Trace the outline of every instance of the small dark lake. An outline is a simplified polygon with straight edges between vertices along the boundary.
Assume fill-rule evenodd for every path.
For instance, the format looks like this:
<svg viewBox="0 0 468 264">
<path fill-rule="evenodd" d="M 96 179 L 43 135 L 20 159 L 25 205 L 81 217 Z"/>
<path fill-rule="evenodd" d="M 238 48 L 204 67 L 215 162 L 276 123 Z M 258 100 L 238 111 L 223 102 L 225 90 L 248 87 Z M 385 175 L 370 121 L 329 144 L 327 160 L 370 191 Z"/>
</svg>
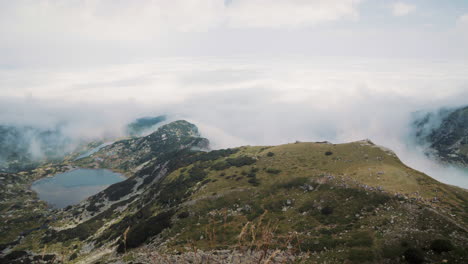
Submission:
<svg viewBox="0 0 468 264">
<path fill-rule="evenodd" d="M 112 184 L 125 180 L 124 176 L 118 173 L 103 169 L 76 169 L 68 172 L 58 174 L 50 178 L 41 179 L 33 183 L 31 189 L 38 193 L 39 198 L 45 201 L 54 208 L 63 208 L 69 205 L 76 204 L 88 197 L 93 195 L 103 190 Z"/>
</svg>

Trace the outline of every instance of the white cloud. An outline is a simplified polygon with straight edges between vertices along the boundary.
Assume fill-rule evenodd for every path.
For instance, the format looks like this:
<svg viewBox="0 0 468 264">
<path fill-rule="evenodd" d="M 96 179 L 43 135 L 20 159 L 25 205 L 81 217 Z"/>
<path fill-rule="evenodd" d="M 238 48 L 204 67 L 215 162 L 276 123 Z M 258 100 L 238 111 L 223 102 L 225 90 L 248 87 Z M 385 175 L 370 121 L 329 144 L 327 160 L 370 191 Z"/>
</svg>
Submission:
<svg viewBox="0 0 468 264">
<path fill-rule="evenodd" d="M 134 2 L 103 0 L 71 1 L 35 1 L 19 0 L 0 4 L 0 30 L 11 34 L 16 33 L 21 36 L 64 38 L 72 36 L 80 38 L 93 38 L 97 40 L 107 39 L 116 40 L 138 40 L 151 38 L 160 33 L 171 31 L 198 31 L 205 30 L 219 24 L 220 15 L 224 12 L 224 2 L 217 0 L 173 0 L 169 1 L 159 0 L 143 0 Z"/>
<path fill-rule="evenodd" d="M 468 65 L 464 62 L 457 63 L 444 61 L 430 62 L 345 58 L 272 58 L 259 60 L 251 57 L 241 58 L 237 57 L 232 59 L 206 58 L 194 58 L 160 59 L 153 63 L 147 63 L 88 68 L 77 70 L 28 70 L 20 69 L 0 70 L 0 123 L 42 123 L 52 125 L 60 120 L 69 120 L 69 132 L 76 137 L 91 137 L 95 135 L 115 135 L 124 124 L 136 117 L 157 115 L 167 113 L 174 118 L 191 120 L 198 124 L 203 135 L 212 140 L 214 147 L 229 147 L 247 144 L 267 145 L 299 141 L 319 141 L 346 142 L 368 138 L 377 143 L 395 150 L 405 163 L 441 180 L 468 187 L 468 178 L 449 179 L 447 175 L 456 175 L 442 168 L 436 169 L 430 167 L 431 162 L 413 148 L 405 145 L 404 138 L 407 132 L 410 112 L 426 108 L 465 104 L 468 93 Z"/>
<path fill-rule="evenodd" d="M 468 13 L 466 14 L 465 14 L 459 17 L 457 22 L 459 23 L 457 24 L 464 26 L 468 26 Z"/>
<path fill-rule="evenodd" d="M 468 13 L 467 13 L 458 17 L 458 18 L 456 22 L 456 26 L 454 32 L 454 34 L 457 34 L 461 40 L 460 42 L 464 47 L 465 50 L 467 48 L 465 48 L 468 44 Z"/>
<path fill-rule="evenodd" d="M 355 19 L 359 17 L 358 6 L 362 0 L 318 0 L 314 1 L 300 0 L 234 0 L 228 9 L 228 24 L 233 27 L 275 28 L 289 27 L 312 26 L 323 22 L 334 21 L 342 19 Z"/>
<path fill-rule="evenodd" d="M 396 2 L 391 6 L 392 12 L 393 15 L 398 16 L 404 16 L 409 14 L 415 10 L 417 6 L 402 2 Z"/>
<path fill-rule="evenodd" d="M 359 0 L 170 0 L 146 0 L 124 1 L 102 0 L 63 1 L 57 0 L 26 0 L 0 1 L 0 67 L 12 67 L 32 66 L 36 67 L 81 65 L 88 66 L 139 61 L 157 57 L 210 55 L 219 57 L 243 54 L 282 55 L 286 54 L 313 55 L 388 57 L 423 57 L 427 58 L 466 57 L 468 52 L 465 48 L 466 41 L 460 33 L 450 35 L 446 32 L 422 29 L 408 21 L 407 25 L 396 25 L 401 28 L 390 28 L 373 25 L 372 17 L 368 16 L 373 5 Z M 362 23 L 351 22 L 364 16 Z M 350 20 L 350 23 L 337 23 Z"/>
<path fill-rule="evenodd" d="M 0 65 L 10 65 L 73 64 L 113 63 L 148 57 L 188 54 L 210 53 L 212 49 L 209 45 L 214 42 L 223 42 L 222 38 L 233 38 L 223 52 L 234 50 L 248 39 L 252 29 L 267 28 L 281 29 L 298 28 L 306 28 L 324 23 L 346 19 L 356 19 L 359 15 L 359 4 L 362 0 L 234 0 L 227 2 L 223 0 L 148 0 L 123 1 L 103 0 L 66 1 L 54 0 L 26 0 L 0 1 Z M 236 39 L 234 34 L 243 34 Z M 222 43 L 215 48 L 220 50 Z"/>
<path fill-rule="evenodd" d="M 113 40 L 131 40 L 151 39 L 159 34 L 176 31 L 180 32 L 199 31 L 204 31 L 226 25 L 237 27 L 281 27 L 311 25 L 346 18 L 353 18 L 358 16 L 357 6 L 361 0 L 234 0 L 228 5 L 222 0 L 153 0 L 127 1 L 96 0 L 78 1 L 38 1 L 18 0 L 16 1 L 1 1 L 0 6 L 0 33 L 18 37 L 55 38 L 92 38 L 96 40 L 108 39 Z"/>
</svg>

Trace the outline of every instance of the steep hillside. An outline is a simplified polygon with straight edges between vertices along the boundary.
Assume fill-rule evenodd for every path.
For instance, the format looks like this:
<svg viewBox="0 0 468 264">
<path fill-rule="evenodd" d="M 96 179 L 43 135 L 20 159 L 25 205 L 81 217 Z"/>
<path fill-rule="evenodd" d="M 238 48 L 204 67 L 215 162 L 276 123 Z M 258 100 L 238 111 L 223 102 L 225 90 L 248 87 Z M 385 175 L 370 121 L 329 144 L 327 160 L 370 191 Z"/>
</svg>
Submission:
<svg viewBox="0 0 468 264">
<path fill-rule="evenodd" d="M 468 192 L 463 189 L 443 184 L 404 165 L 393 152 L 365 140 L 344 144 L 314 143 L 299 143 L 276 146 L 250 146 L 206 152 L 208 140 L 200 137 L 195 126 L 185 121 L 177 121 L 162 127 L 147 137 L 119 141 L 98 151 L 91 156 L 67 165 L 72 166 L 109 168 L 123 172 L 128 176 L 127 180 L 113 185 L 79 204 L 65 209 L 50 212 L 41 219 L 48 219 L 47 227 L 34 229 L 14 244 L 7 246 L 2 260 L 10 262 L 35 259 L 40 262 L 45 256 L 57 262 L 84 263 L 238 263 L 437 263 L 445 261 L 452 263 L 466 263 L 468 242 Z"/>
<path fill-rule="evenodd" d="M 417 120 L 415 123 L 417 129 L 416 136 L 420 143 L 427 144 L 431 153 L 442 160 L 442 161 L 462 166 L 468 166 L 468 106 L 453 110 L 443 110 L 438 113 L 428 114 L 422 118 Z"/>
</svg>

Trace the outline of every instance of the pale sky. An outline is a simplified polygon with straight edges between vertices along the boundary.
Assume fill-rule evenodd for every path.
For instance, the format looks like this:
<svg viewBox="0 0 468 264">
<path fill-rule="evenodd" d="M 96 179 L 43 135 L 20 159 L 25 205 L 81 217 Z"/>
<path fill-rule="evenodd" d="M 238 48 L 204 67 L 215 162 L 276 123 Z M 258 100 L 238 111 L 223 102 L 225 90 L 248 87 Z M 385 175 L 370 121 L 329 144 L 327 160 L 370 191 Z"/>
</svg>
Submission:
<svg viewBox="0 0 468 264">
<path fill-rule="evenodd" d="M 300 56 L 357 56 L 387 58 L 468 59 L 468 1 L 462 0 L 313 0 L 147 0 L 126 1 L 106 0 L 72 0 L 68 1 L 52 0 L 0 0 L 0 67 L 22 67 L 54 65 L 65 66 L 136 62 L 161 57 L 225 56 L 254 55 L 274 56 L 294 54 Z"/>
</svg>

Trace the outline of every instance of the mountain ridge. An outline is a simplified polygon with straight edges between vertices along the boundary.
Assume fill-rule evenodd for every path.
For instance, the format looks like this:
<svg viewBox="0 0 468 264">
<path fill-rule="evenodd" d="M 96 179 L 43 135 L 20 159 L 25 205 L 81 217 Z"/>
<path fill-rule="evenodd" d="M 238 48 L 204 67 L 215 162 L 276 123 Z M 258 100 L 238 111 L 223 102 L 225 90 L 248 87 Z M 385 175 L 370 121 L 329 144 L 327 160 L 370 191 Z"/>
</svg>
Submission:
<svg viewBox="0 0 468 264">
<path fill-rule="evenodd" d="M 462 248 L 467 246 L 468 194 L 464 189 L 443 184 L 403 164 L 394 153 L 367 140 L 341 144 L 300 142 L 275 146 L 249 146 L 205 152 L 198 149 L 209 149 L 209 141 L 201 137 L 194 125 L 184 121 L 177 121 L 161 127 L 155 132 L 145 137 L 123 140 L 101 149 L 88 157 L 66 165 L 93 168 L 107 168 L 125 173 L 128 178 L 89 198 L 80 204 L 49 213 L 48 228 L 33 231 L 12 248 L 16 252 L 41 252 L 66 258 L 73 263 L 89 263 L 99 260 L 106 263 L 125 262 L 152 262 L 161 263 L 199 261 L 203 258 L 223 263 L 234 256 L 245 263 L 280 262 L 289 260 L 351 262 L 405 263 L 404 256 L 417 252 L 418 256 L 429 261 L 440 261 L 446 258 L 455 263 L 462 263 L 466 257 Z M 437 238 L 454 247 L 434 256 L 431 246 Z M 35 257 L 27 254 L 22 259 Z"/>
</svg>

